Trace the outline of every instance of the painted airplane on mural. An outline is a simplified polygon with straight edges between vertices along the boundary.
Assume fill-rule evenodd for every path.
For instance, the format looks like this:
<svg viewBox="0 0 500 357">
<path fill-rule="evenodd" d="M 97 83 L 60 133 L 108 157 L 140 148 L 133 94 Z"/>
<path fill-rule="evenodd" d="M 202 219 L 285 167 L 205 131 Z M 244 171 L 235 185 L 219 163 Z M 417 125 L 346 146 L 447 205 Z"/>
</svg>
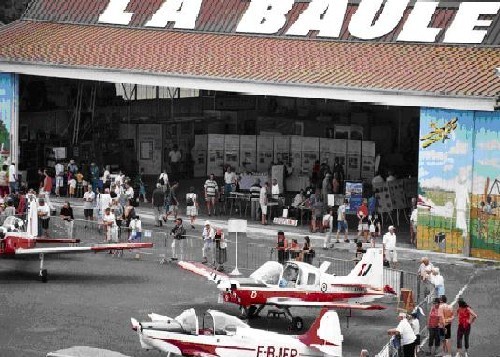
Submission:
<svg viewBox="0 0 500 357">
<path fill-rule="evenodd" d="M 424 149 L 435 143 L 439 141 L 444 143 L 449 137 L 449 136 L 457 127 L 458 118 L 454 117 L 449 121 L 442 127 L 438 127 L 434 122 L 430 123 L 430 126 L 433 130 L 419 139 L 423 141 L 422 146 Z"/>
<path fill-rule="evenodd" d="M 50 254 L 84 253 L 95 253 L 105 251 L 122 251 L 128 249 L 134 249 L 151 248 L 154 243 L 128 243 L 100 244 L 92 246 L 75 246 L 81 241 L 78 239 L 64 239 L 42 238 L 37 238 L 37 212 L 33 205 L 30 205 L 27 217 L 27 230 L 24 231 L 25 224 L 23 220 L 13 216 L 7 217 L 4 223 L 0 228 L 0 258 L 20 259 L 29 256 L 38 256 L 40 260 L 40 266 L 39 275 L 44 283 L 48 281 L 48 273 L 44 266 L 44 259 L 45 255 Z M 37 247 L 37 244 L 68 244 L 68 246 L 46 247 Z"/>
<path fill-rule="evenodd" d="M 238 318 L 215 310 L 207 310 L 203 317 L 201 328 L 194 309 L 188 309 L 175 318 L 154 314 L 149 315 L 152 321 L 148 322 L 139 322 L 132 317 L 131 321 L 133 330 L 137 331 L 142 348 L 147 350 L 154 349 L 181 356 L 218 357 L 250 356 L 255 357 L 288 357 L 309 356 L 314 357 L 331 356 L 342 357 L 342 344 L 343 338 L 337 313 L 333 310 L 323 309 L 305 334 L 296 336 L 284 335 L 273 332 L 251 328 Z"/>
<path fill-rule="evenodd" d="M 338 309 L 375 310 L 385 309 L 383 306 L 368 304 L 388 293 L 394 294 L 394 289 L 383 285 L 383 250 L 379 248 L 369 248 L 348 276 L 337 276 L 326 273 L 330 263 L 325 261 L 319 268 L 303 262 L 295 261 L 288 261 L 283 265 L 275 261 L 269 261 L 264 264 L 247 278 L 235 278 L 216 272 L 200 263 L 192 262 L 179 262 L 178 264 L 185 269 L 206 277 L 216 282 L 220 293 L 221 301 L 239 305 L 242 313 L 247 317 L 253 317 L 258 315 L 267 304 L 280 308 L 291 323 L 290 329 L 299 330 L 303 329 L 303 319 L 290 313 L 290 307 L 326 307 Z"/>
</svg>

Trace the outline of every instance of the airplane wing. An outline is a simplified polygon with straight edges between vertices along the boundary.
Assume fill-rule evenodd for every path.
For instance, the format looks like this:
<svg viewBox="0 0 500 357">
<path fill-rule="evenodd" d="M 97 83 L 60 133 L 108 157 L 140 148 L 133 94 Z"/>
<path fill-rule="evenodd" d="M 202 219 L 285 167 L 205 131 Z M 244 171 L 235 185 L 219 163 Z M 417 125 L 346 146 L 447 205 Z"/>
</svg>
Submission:
<svg viewBox="0 0 500 357">
<path fill-rule="evenodd" d="M 300 299 L 288 298 L 281 298 L 278 297 L 274 298 L 267 298 L 267 304 L 275 305 L 279 306 L 296 307 L 327 307 L 337 309 L 367 310 L 382 310 L 386 308 L 382 305 L 370 304 L 353 304 L 337 302 L 313 302 L 305 301 Z"/>
<path fill-rule="evenodd" d="M 211 268 L 208 266 L 198 262 L 188 261 L 179 261 L 178 264 L 181 268 L 206 278 L 209 280 L 213 281 L 218 285 L 221 281 L 229 279 L 228 275 Z"/>
<path fill-rule="evenodd" d="M 92 252 L 96 253 L 102 251 L 104 251 L 134 249 L 152 248 L 154 243 L 115 243 L 113 244 L 101 244 L 92 246 L 72 247 L 55 247 L 33 248 L 26 249 L 20 248 L 16 249 L 15 254 L 18 255 L 45 254 L 77 253 L 88 253 Z"/>
</svg>

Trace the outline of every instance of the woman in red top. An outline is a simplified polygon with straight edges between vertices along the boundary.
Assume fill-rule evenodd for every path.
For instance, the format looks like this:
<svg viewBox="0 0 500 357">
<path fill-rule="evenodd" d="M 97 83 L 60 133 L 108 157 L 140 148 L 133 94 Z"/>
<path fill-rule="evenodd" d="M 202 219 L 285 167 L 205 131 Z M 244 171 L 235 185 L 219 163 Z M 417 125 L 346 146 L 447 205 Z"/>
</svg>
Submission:
<svg viewBox="0 0 500 357">
<path fill-rule="evenodd" d="M 462 348 L 462 337 L 464 338 L 465 350 L 464 356 L 468 357 L 467 351 L 469 347 L 469 337 L 470 333 L 471 325 L 477 317 L 476 313 L 471 309 L 463 299 L 459 299 L 458 302 L 457 316 L 458 316 L 457 341 L 457 356 L 461 356 Z"/>
<path fill-rule="evenodd" d="M 52 190 L 52 179 L 49 175 L 45 169 L 44 172 L 44 180 L 43 187 L 44 191 L 50 194 Z"/>
</svg>

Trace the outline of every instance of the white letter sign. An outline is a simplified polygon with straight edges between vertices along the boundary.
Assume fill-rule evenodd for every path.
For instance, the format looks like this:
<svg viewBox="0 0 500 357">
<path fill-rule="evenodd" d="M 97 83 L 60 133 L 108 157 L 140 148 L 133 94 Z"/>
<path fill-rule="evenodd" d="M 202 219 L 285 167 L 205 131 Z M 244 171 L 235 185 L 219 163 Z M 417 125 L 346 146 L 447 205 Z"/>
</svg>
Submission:
<svg viewBox="0 0 500 357">
<path fill-rule="evenodd" d="M 195 28 L 195 24 L 201 7 L 202 0 L 167 0 L 145 25 L 148 27 L 165 27 L 170 22 L 175 22 L 174 28 L 193 29 Z"/>
<path fill-rule="evenodd" d="M 133 15 L 133 13 L 124 12 L 131 0 L 111 0 L 108 5 L 104 12 L 99 16 L 98 22 L 103 23 L 107 23 L 123 25 L 128 25 Z"/>
<path fill-rule="evenodd" d="M 256 33 L 265 34 L 272 34 L 277 32 L 282 28 L 286 21 L 285 15 L 291 10 L 295 0 L 252 0 L 248 8 L 244 14 L 237 27 L 236 32 Z"/>
<path fill-rule="evenodd" d="M 312 30 L 319 30 L 318 36 L 331 37 L 339 37 L 347 8 L 348 0 L 312 0 L 305 11 L 300 16 L 297 20 L 289 29 L 286 34 L 289 35 L 298 35 L 305 36 Z"/>
<path fill-rule="evenodd" d="M 474 28 L 478 26 L 487 27 L 491 25 L 492 20 L 478 20 L 479 15 L 488 14 L 493 15 L 497 14 L 500 9 L 500 2 L 463 2 L 460 6 L 451 25 L 449 27 L 445 35 L 443 42 L 446 43 L 482 43 L 487 32 L 487 30 L 475 30 Z"/>
<path fill-rule="evenodd" d="M 398 24 L 400 22 L 407 7 L 409 0 L 387 0 L 381 13 L 376 21 L 374 22 L 375 16 L 379 10 L 384 0 L 362 0 L 356 12 L 352 17 L 349 27 L 349 32 L 354 36 L 364 40 L 370 40 L 381 37 L 393 31 Z"/>
<path fill-rule="evenodd" d="M 437 2 L 417 2 L 411 12 L 402 30 L 397 39 L 397 41 L 424 42 L 434 42 L 441 29 L 437 28 L 429 28 L 428 26 L 434 14 L 439 3 Z"/>
</svg>

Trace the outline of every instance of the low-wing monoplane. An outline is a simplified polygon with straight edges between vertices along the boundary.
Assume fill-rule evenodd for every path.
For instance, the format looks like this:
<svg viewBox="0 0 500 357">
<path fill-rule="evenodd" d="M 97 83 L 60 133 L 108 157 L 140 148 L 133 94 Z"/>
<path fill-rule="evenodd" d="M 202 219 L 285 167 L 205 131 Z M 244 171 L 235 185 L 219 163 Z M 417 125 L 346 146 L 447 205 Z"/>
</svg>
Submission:
<svg viewBox="0 0 500 357">
<path fill-rule="evenodd" d="M 47 271 L 44 267 L 44 255 L 51 254 L 80 253 L 95 253 L 105 251 L 120 251 L 134 249 L 151 248 L 154 243 L 123 243 L 101 244 L 90 246 L 76 246 L 81 241 L 78 239 L 69 239 L 37 238 L 37 221 L 36 210 L 32 206 L 28 212 L 27 227 L 27 231 L 24 230 L 25 225 L 23 220 L 17 217 L 12 216 L 7 218 L 0 229 L 0 258 L 5 258 L 18 259 L 22 257 L 38 255 L 40 262 L 39 276 L 44 284 L 48 279 L 48 275 Z M 45 247 L 37 247 L 37 244 L 64 244 L 67 246 Z"/>
<path fill-rule="evenodd" d="M 303 262 L 295 261 L 288 261 L 283 265 L 275 261 L 269 261 L 264 264 L 247 278 L 236 278 L 221 274 L 210 269 L 199 263 L 191 262 L 178 262 L 181 267 L 215 281 L 220 292 L 222 301 L 239 305 L 243 315 L 250 317 L 258 315 L 266 305 L 272 305 L 283 310 L 286 317 L 290 320 L 292 329 L 299 330 L 303 329 L 303 321 L 300 317 L 291 315 L 290 307 L 328 307 L 337 309 L 360 310 L 381 310 L 383 306 L 371 304 L 375 299 L 383 297 L 387 293 L 394 293 L 391 287 L 383 285 L 383 248 L 370 248 L 347 276 L 338 276 L 326 273 L 330 262 L 323 262 L 319 268 Z"/>
<path fill-rule="evenodd" d="M 342 357 L 342 344 L 343 338 L 337 313 L 333 310 L 323 309 L 306 333 L 298 336 L 284 335 L 273 332 L 251 328 L 238 318 L 215 310 L 207 310 L 200 325 L 194 309 L 188 309 L 175 318 L 153 314 L 148 315 L 152 321 L 148 322 L 139 322 L 135 319 L 131 318 L 132 328 L 137 331 L 142 348 L 147 350 L 156 349 L 165 352 L 183 356 L 212 357 L 274 357 L 285 356 L 289 357 L 308 356 L 314 357 L 331 356 Z"/>
</svg>

